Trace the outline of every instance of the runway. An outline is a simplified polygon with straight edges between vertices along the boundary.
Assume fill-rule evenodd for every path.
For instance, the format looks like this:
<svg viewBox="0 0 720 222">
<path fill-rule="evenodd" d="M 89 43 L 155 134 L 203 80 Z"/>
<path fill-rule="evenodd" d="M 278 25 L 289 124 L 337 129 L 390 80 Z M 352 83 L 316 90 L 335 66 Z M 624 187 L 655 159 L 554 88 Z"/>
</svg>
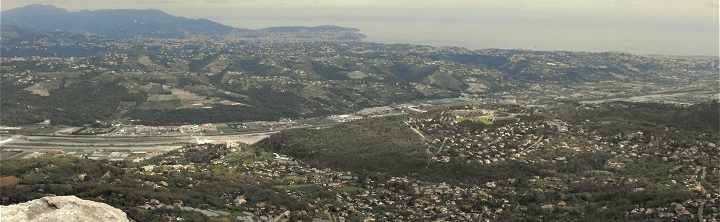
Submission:
<svg viewBox="0 0 720 222">
<path fill-rule="evenodd" d="M 87 156 L 91 158 L 116 160 L 125 159 L 134 159 L 152 156 L 167 152 L 189 144 L 228 144 L 233 145 L 242 143 L 247 144 L 254 144 L 277 132 L 275 131 L 268 132 L 237 134 L 230 134 L 199 136 L 137 136 L 131 137 L 93 136 L 65 135 L 0 135 L 0 159 L 5 160 L 10 159 L 27 158 L 50 154 L 63 153 L 78 156 Z"/>
</svg>

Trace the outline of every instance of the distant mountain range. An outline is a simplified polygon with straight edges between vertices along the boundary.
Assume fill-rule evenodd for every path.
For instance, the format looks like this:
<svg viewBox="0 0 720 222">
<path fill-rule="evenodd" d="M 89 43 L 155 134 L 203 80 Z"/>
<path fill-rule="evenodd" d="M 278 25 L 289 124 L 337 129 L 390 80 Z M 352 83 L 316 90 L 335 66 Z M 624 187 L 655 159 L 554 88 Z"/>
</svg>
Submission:
<svg viewBox="0 0 720 222">
<path fill-rule="evenodd" d="M 88 34 L 114 38 L 150 37 L 163 38 L 179 38 L 191 36 L 223 36 L 235 33 L 296 33 L 351 32 L 359 32 L 355 29 L 333 26 L 304 27 L 300 26 L 276 27 L 256 30 L 236 28 L 205 19 L 196 19 L 174 16 L 159 10 L 151 9 L 140 10 L 130 9 L 115 9 L 70 11 L 50 5 L 35 4 L 3 11 L 1 14 L 3 33 L 5 37 L 18 33 L 31 33 L 64 32 L 75 34 Z M 13 34 L 5 34 L 6 30 Z"/>
<path fill-rule="evenodd" d="M 84 10 L 74 12 L 48 5 L 30 5 L 5 11 L 1 14 L 3 25 L 14 25 L 21 29 L 36 32 L 45 32 L 60 31 L 74 33 L 85 33 L 101 35 L 114 38 L 120 38 L 140 36 L 145 37 L 164 37 L 171 38 L 192 35 L 209 35 L 228 34 L 238 29 L 204 19 L 192 19 L 174 16 L 158 10 L 130 10 L 126 9 L 110 10 Z"/>
</svg>

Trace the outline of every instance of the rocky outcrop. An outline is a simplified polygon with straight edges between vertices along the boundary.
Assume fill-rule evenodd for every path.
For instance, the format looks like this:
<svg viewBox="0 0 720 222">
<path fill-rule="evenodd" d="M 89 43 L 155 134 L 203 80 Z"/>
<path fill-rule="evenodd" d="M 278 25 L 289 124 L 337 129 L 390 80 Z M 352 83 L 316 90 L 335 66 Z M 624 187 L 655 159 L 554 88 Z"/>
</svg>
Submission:
<svg viewBox="0 0 720 222">
<path fill-rule="evenodd" d="M 129 222 L 127 215 L 122 211 L 104 203 L 84 200 L 74 196 L 56 196 L 52 197 L 45 197 L 27 202 L 8 206 L 0 206 L 0 221 L 7 221 L 20 222 L 31 221 L 54 222 L 106 221 L 121 222 Z"/>
</svg>

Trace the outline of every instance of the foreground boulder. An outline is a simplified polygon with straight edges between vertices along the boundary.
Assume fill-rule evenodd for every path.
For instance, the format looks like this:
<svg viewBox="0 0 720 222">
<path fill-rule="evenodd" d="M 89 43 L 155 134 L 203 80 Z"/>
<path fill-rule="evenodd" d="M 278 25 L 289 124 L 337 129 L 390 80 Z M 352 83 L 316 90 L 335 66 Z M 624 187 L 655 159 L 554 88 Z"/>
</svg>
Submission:
<svg viewBox="0 0 720 222">
<path fill-rule="evenodd" d="M 84 200 L 74 196 L 55 196 L 53 197 L 45 197 L 27 202 L 8 206 L 0 206 L 0 221 L 7 221 L 20 222 L 31 221 L 54 222 L 101 221 L 125 222 L 129 220 L 124 212 L 104 203 Z"/>
</svg>

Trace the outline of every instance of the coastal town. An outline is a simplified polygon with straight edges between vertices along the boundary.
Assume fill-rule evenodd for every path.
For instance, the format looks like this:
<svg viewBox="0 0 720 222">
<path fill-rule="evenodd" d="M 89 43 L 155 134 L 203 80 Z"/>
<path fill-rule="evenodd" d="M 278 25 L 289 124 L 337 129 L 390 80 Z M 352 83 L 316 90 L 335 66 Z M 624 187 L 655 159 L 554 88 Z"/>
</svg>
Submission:
<svg viewBox="0 0 720 222">
<path fill-rule="evenodd" d="M 98 216 L 84 221 L 278 221 L 364 221 L 681 221 L 720 222 L 720 61 L 717 56 L 644 55 L 621 52 L 544 51 L 532 49 L 473 49 L 449 46 L 370 42 L 359 29 L 328 25 L 274 27 L 254 29 L 235 28 L 206 19 L 177 17 L 159 10 L 68 10 L 48 5 L 31 5 L 3 12 L 0 55 L 0 220 L 18 221 L 62 215 Z M 442 32 L 428 27 L 423 32 Z"/>
</svg>

